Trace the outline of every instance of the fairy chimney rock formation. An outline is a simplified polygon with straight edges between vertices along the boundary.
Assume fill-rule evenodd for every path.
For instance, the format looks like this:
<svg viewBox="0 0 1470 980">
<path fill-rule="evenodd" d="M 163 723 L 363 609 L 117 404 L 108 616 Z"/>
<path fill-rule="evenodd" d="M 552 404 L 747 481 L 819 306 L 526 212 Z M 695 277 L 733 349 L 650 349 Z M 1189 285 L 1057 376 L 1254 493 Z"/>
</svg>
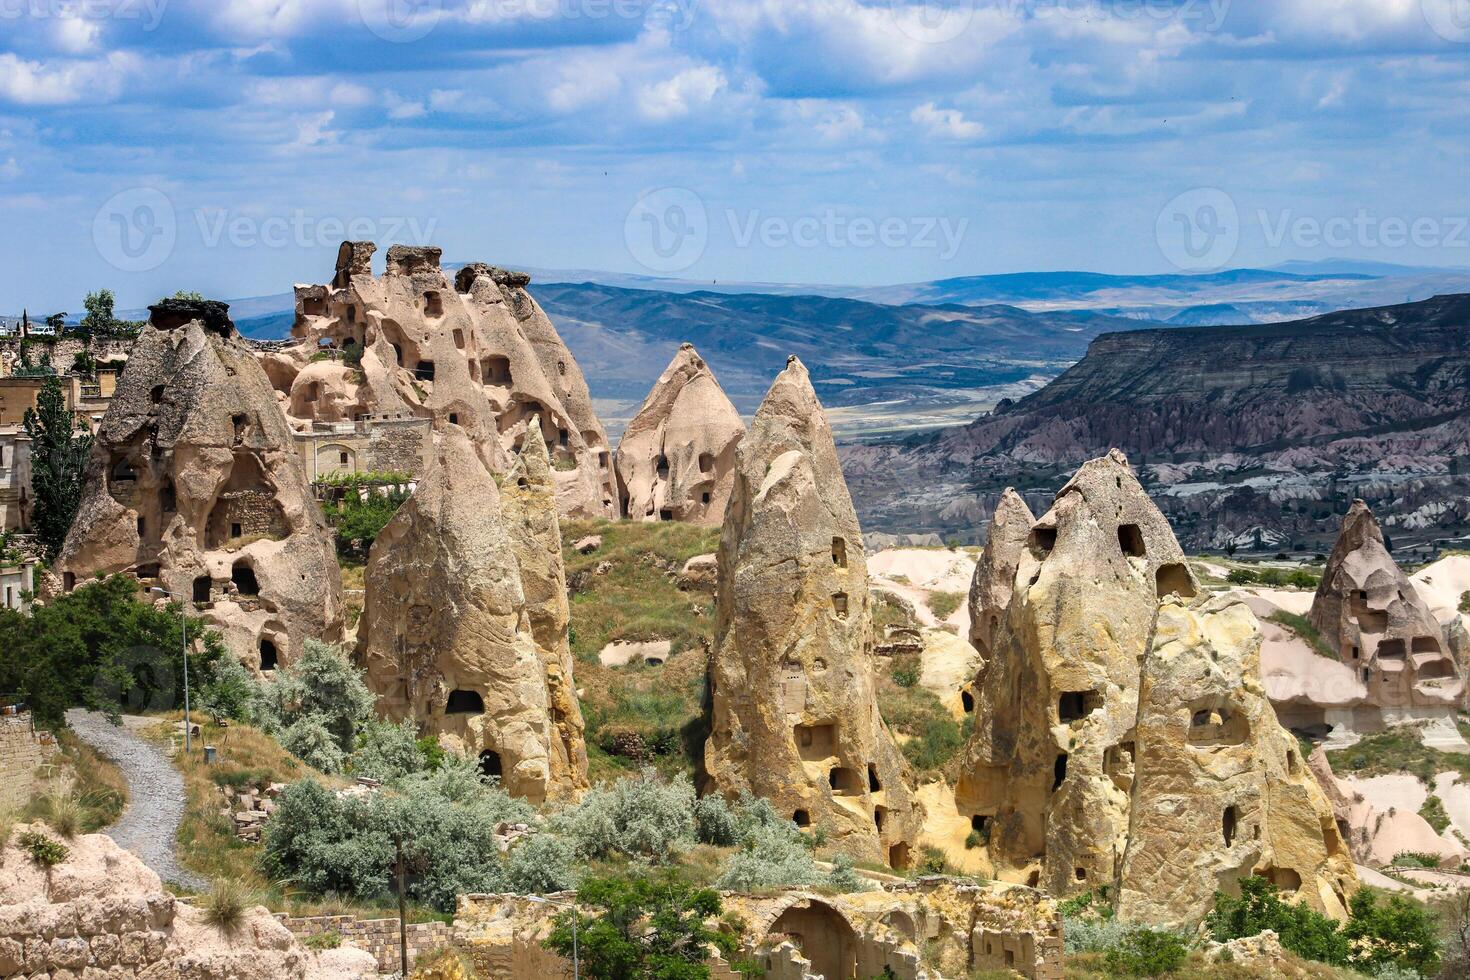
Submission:
<svg viewBox="0 0 1470 980">
<path fill-rule="evenodd" d="M 1296 738 L 1280 726 L 1262 685 L 1259 658 L 1261 635 L 1254 614 L 1239 600 L 1217 595 L 1190 604 L 1171 596 L 1159 608 L 1152 645 L 1142 670 L 1137 726 L 1130 741 L 1134 747 L 1129 834 L 1121 868 L 1118 914 L 1124 920 L 1192 928 L 1212 907 L 1215 890 L 1228 890 L 1241 878 L 1255 873 L 1270 879 L 1282 892 L 1336 918 L 1346 918 L 1348 896 L 1358 887 L 1353 861 L 1336 822 L 1332 805 L 1302 756 Z"/>
<path fill-rule="evenodd" d="M 969 592 L 970 642 L 987 662 L 990 658 L 995 635 L 1010 602 L 1016 570 L 1035 519 L 1022 497 L 1012 488 L 1007 487 L 998 502 L 987 533 L 986 543 L 976 567 Z"/>
<path fill-rule="evenodd" d="M 269 670 L 296 657 L 307 639 L 338 642 L 342 629 L 341 579 L 332 537 L 317 507 L 268 379 L 219 302 L 168 299 L 150 308 L 150 321 L 140 333 L 96 437 L 88 465 L 82 502 L 55 568 L 67 590 L 99 573 L 132 573 L 147 587 L 164 589 L 178 599 L 195 604 L 202 619 L 221 633 L 230 651 L 251 667 Z"/>
<path fill-rule="evenodd" d="M 261 355 L 293 427 L 301 431 L 338 425 L 372 426 L 409 418 L 431 419 L 437 440 L 448 425 L 460 426 L 489 470 L 503 474 L 526 438 L 543 440 L 551 457 L 559 512 L 574 517 L 613 517 L 617 510 L 616 482 L 608 442 L 580 369 L 543 310 L 525 290 L 529 277 L 476 262 L 461 268 L 451 284 L 441 269 L 439 248 L 395 245 L 388 250 L 384 276 L 371 275 L 371 242 L 343 242 L 335 274 L 331 285 L 297 285 L 293 346 Z M 531 418 L 540 418 L 539 429 L 531 432 Z"/>
<path fill-rule="evenodd" d="M 691 344 L 684 343 L 659 378 L 618 444 L 616 464 L 623 515 L 638 521 L 675 520 L 714 525 L 722 521 L 733 481 L 736 448 L 746 428 L 706 363 Z"/>
<path fill-rule="evenodd" d="M 508 527 L 496 481 L 475 451 L 469 436 L 456 426 L 447 426 L 413 496 L 404 503 L 374 542 L 367 569 L 365 605 L 359 630 L 359 656 L 383 714 L 395 721 L 409 717 L 461 753 L 480 759 L 482 772 L 500 777 L 507 791 L 534 801 L 572 797 L 586 781 L 584 760 L 570 767 L 525 591 L 515 533 Z"/>
<path fill-rule="evenodd" d="M 1357 671 L 1367 690 L 1367 702 L 1381 709 L 1388 718 L 1452 710 L 1464 695 L 1464 678 L 1439 625 L 1413 585 L 1391 557 L 1374 516 L 1363 500 L 1355 500 L 1347 513 L 1312 604 L 1308 619 L 1330 646 L 1335 647 L 1342 662 Z"/>
<path fill-rule="evenodd" d="M 1030 530 L 1014 576 L 1014 590 L 977 691 L 976 722 L 957 785 L 956 802 L 980 834 L 998 878 L 1039 885 L 1058 898 L 1113 884 L 1121 886 L 1120 908 L 1128 918 L 1161 922 L 1198 921 L 1215 891 L 1256 870 L 1320 909 L 1340 916 L 1343 897 L 1357 885 L 1327 804 L 1262 692 L 1257 621 L 1244 605 L 1202 596 L 1168 524 L 1134 477 L 1123 454 L 1115 450 L 1083 465 Z"/>
<path fill-rule="evenodd" d="M 527 614 L 545 677 L 552 725 L 551 756 L 552 782 L 559 798 L 578 793 L 588 788 L 584 722 L 576 692 L 573 658 L 569 642 L 570 609 L 551 462 L 543 441 L 527 440 L 507 475 L 502 488 L 503 514 L 518 561 Z"/>
<path fill-rule="evenodd" d="M 714 789 L 729 797 L 745 790 L 766 799 L 800 826 L 822 827 L 835 845 L 859 859 L 906 866 L 923 818 L 911 788 L 912 774 L 876 710 L 871 653 L 865 648 L 870 628 L 870 608 L 861 532 L 838 462 L 831 431 L 802 363 L 793 356 L 768 393 L 736 455 L 734 483 L 718 555 L 716 645 L 711 664 L 712 730 L 705 749 L 705 765 Z"/>
</svg>

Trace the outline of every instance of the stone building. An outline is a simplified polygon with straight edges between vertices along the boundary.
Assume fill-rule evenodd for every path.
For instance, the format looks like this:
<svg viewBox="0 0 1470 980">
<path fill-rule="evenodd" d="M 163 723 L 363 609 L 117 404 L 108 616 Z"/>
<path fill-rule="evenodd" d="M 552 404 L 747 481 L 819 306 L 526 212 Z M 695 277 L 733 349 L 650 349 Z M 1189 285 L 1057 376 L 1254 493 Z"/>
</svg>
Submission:
<svg viewBox="0 0 1470 980">
<path fill-rule="evenodd" d="M 331 284 L 297 286 L 293 345 L 260 354 L 293 428 L 308 433 L 316 423 L 359 423 L 376 428 L 380 420 L 416 417 L 432 420 L 435 433 L 452 424 L 465 431 L 487 469 L 504 474 L 519 446 L 530 436 L 544 441 L 552 458 L 559 510 L 566 516 L 616 516 L 617 494 L 610 448 L 580 369 L 545 314 L 526 290 L 530 277 L 479 263 L 462 267 L 451 283 L 439 266 L 439 248 L 392 246 L 381 278 L 371 273 L 372 242 L 345 242 L 340 249 L 336 273 Z M 528 430 L 532 417 L 540 418 L 538 432 Z"/>
<path fill-rule="evenodd" d="M 912 789 L 912 773 L 879 715 L 874 698 L 870 598 L 861 532 L 838 462 L 831 431 L 802 362 L 792 357 L 769 391 L 736 455 L 734 484 L 719 547 L 715 647 L 708 672 L 713 721 L 703 757 L 711 790 L 731 797 L 745 791 L 766 799 L 801 827 L 821 827 L 833 844 L 858 859 L 906 867 L 923 818 Z"/>
<path fill-rule="evenodd" d="M 248 665 L 265 671 L 291 661 L 309 638 L 335 643 L 342 635 L 341 579 L 331 535 L 313 499 L 290 434 L 264 372 L 236 331 L 222 302 L 174 300 L 156 305 L 134 348 L 128 369 L 97 434 L 88 466 L 83 500 L 55 568 L 67 590 L 97 574 L 131 573 L 146 585 L 195 604 L 205 622 L 219 630 L 230 650 Z"/>
<path fill-rule="evenodd" d="M 337 474 L 400 473 L 416 478 L 422 472 L 432 445 L 432 420 L 417 416 L 402 415 L 395 417 L 366 416 L 350 422 L 317 422 L 307 429 L 293 431 L 293 437 L 309 482 L 314 483 Z"/>
<path fill-rule="evenodd" d="M 733 483 L 736 448 L 745 431 L 744 424 L 708 366 L 691 344 L 682 344 L 622 436 L 615 459 L 623 517 L 644 521 L 673 520 L 715 525 L 722 521 Z"/>
<path fill-rule="evenodd" d="M 1060 980 L 1063 975 L 1062 924 L 1054 904 L 1032 889 L 1001 885 L 977 885 L 938 877 L 835 896 L 788 888 L 769 895 L 722 893 L 726 929 L 731 920 L 742 923 L 741 954 L 759 964 L 768 980 L 803 980 L 891 976 L 899 980 L 918 980 L 925 977 L 961 977 L 988 970 L 1008 971 L 1033 980 Z M 559 906 L 516 895 L 461 895 L 454 922 L 454 945 L 469 957 L 480 975 L 505 980 L 530 980 L 570 974 L 571 963 L 542 946 Z M 738 980 L 739 975 L 719 956 L 706 961 L 713 980 Z M 547 896 L 552 903 L 565 904 L 576 897 L 569 893 Z"/>
</svg>

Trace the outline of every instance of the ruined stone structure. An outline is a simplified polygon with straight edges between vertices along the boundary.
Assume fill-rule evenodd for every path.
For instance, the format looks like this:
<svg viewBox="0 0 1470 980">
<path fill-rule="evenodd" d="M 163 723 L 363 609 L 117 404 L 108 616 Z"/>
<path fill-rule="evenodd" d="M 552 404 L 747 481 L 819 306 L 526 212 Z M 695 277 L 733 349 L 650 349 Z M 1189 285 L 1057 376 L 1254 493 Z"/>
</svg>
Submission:
<svg viewBox="0 0 1470 980">
<path fill-rule="evenodd" d="M 501 492 L 504 518 L 517 559 L 528 619 L 542 665 L 553 729 L 551 744 L 552 778 L 561 795 L 576 794 L 588 788 L 584 722 L 577 697 L 568 632 L 570 611 L 552 467 L 544 442 L 528 439 L 513 464 Z"/>
<path fill-rule="evenodd" d="M 1083 465 L 1031 530 L 1016 570 L 1012 597 L 977 693 L 976 723 L 956 790 L 957 805 L 987 842 L 988 857 L 1000 879 L 1035 883 L 1058 897 L 1116 883 L 1123 911 L 1144 921 L 1181 921 L 1204 914 L 1214 890 L 1256 870 L 1319 909 L 1339 916 L 1356 880 L 1327 803 L 1261 691 L 1258 625 L 1244 605 L 1197 597 L 1198 588 L 1167 523 L 1116 451 Z"/>
<path fill-rule="evenodd" d="M 374 541 L 367 570 L 365 605 L 359 629 L 359 659 L 379 700 L 379 711 L 394 720 L 411 718 L 462 754 L 480 758 L 482 771 L 500 778 L 508 791 L 536 802 L 573 796 L 586 781 L 579 715 L 565 709 L 573 687 L 561 650 L 539 651 L 536 632 L 555 620 L 540 595 L 528 606 L 515 534 L 508 525 L 499 489 L 462 428 L 445 426 L 433 457 L 413 494 Z M 519 536 L 522 550 L 545 545 L 522 532 Z M 535 523 L 523 515 L 535 506 L 528 500 L 520 504 L 523 525 Z"/>
<path fill-rule="evenodd" d="M 838 463 L 831 431 L 802 363 L 793 357 L 770 389 L 737 453 L 734 484 L 718 555 L 716 645 L 710 668 L 713 725 L 704 753 L 712 789 L 730 797 L 744 790 L 765 798 L 800 826 L 823 826 L 833 844 L 860 859 L 906 866 L 922 819 L 911 789 L 912 774 L 878 714 L 874 698 L 872 656 L 867 648 L 871 627 L 866 565 L 860 529 Z"/>
<path fill-rule="evenodd" d="M 793 888 L 765 896 L 723 893 L 724 910 L 746 925 L 741 939 L 742 955 L 758 962 L 769 980 L 893 976 L 901 980 L 940 976 L 959 977 L 986 970 L 1011 970 L 1032 980 L 1060 980 L 1063 974 L 1061 920 L 1053 904 L 1034 890 L 1002 885 L 979 886 L 942 878 L 927 878 L 864 892 L 825 896 Z M 501 980 L 532 980 L 569 974 L 572 964 L 541 946 L 558 908 L 515 895 L 462 895 L 454 924 L 454 945 L 469 957 L 480 975 Z M 708 963 L 713 980 L 737 980 L 738 975 L 716 955 Z M 573 895 L 549 895 L 553 901 L 569 901 Z"/>
<path fill-rule="evenodd" d="M 369 418 L 343 423 L 317 423 L 309 429 L 295 431 L 293 436 L 309 481 L 315 483 L 338 474 L 382 473 L 401 473 L 415 478 L 423 471 L 432 443 L 432 420 L 415 416 L 401 418 Z"/>
<path fill-rule="evenodd" d="M 158 587 L 197 607 L 204 621 L 221 632 L 229 648 L 246 664 L 264 670 L 292 661 L 307 639 L 340 640 L 342 627 L 341 582 L 331 534 L 312 498 L 289 431 L 264 372 L 235 329 L 222 302 L 167 300 L 151 308 L 151 319 L 135 343 L 127 369 L 98 432 L 88 466 L 84 497 L 56 567 L 67 590 L 97 573 L 131 572 L 148 587 Z"/>
<path fill-rule="evenodd" d="M 987 662 L 990 658 L 995 636 L 1010 602 L 1017 567 L 1035 518 L 1022 497 L 1012 488 L 1008 487 L 1001 496 L 989 526 L 985 547 L 977 564 L 968 597 L 970 620 L 969 641 Z"/>
<path fill-rule="evenodd" d="M 1464 695 L 1465 680 L 1440 627 L 1411 582 L 1390 556 L 1374 516 L 1362 500 L 1355 500 L 1343 521 L 1342 529 L 1330 555 L 1309 614 L 1310 621 L 1343 662 L 1357 673 L 1366 689 L 1365 703 L 1353 709 L 1355 728 L 1376 727 L 1374 718 L 1357 716 L 1377 714 L 1385 721 L 1452 714 Z"/>
<path fill-rule="evenodd" d="M 622 515 L 638 521 L 677 520 L 717 526 L 723 518 L 733 482 L 736 448 L 746 428 L 709 368 L 691 344 L 684 343 L 658 380 L 619 442 L 616 461 Z"/>
<path fill-rule="evenodd" d="M 1244 603 L 1225 596 L 1204 598 L 1190 604 L 1172 595 L 1161 604 L 1142 676 L 1131 779 L 1130 826 L 1121 868 L 1118 913 L 1127 920 L 1192 927 L 1213 907 L 1212 893 L 1251 873 L 1263 875 L 1287 893 L 1336 918 L 1346 917 L 1347 896 L 1358 887 L 1353 860 L 1336 823 L 1333 808 L 1301 754 L 1296 738 L 1279 725 L 1262 685 L 1259 658 L 1261 636 L 1255 617 Z M 1130 776 L 1118 771 L 1114 785 L 1126 784 Z"/>
<path fill-rule="evenodd" d="M 580 370 L 548 318 L 525 289 L 530 277 L 479 263 L 461 267 L 451 284 L 440 268 L 438 248 L 391 246 L 384 276 L 371 273 L 372 242 L 346 242 L 341 247 L 335 276 L 331 284 L 297 286 L 294 346 L 260 355 L 294 428 L 305 431 L 318 423 L 365 422 L 416 417 L 432 418 L 436 431 L 453 424 L 465 430 L 482 461 L 492 472 L 505 473 L 516 448 L 528 437 L 531 418 L 541 418 L 536 438 L 545 442 L 553 459 L 559 509 L 565 516 L 615 516 L 617 498 L 610 448 Z"/>
</svg>

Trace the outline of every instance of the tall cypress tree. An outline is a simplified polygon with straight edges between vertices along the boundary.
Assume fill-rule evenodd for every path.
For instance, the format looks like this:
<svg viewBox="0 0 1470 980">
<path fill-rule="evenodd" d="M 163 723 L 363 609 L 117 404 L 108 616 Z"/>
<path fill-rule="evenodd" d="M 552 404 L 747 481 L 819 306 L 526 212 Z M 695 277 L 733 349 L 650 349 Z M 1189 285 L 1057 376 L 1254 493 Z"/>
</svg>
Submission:
<svg viewBox="0 0 1470 980">
<path fill-rule="evenodd" d="M 39 393 L 36 409 L 27 409 L 24 416 L 24 427 L 31 441 L 33 503 L 33 524 L 48 561 L 54 559 L 60 550 L 80 504 L 85 470 L 93 439 L 88 431 L 77 432 L 73 413 L 67 409 L 60 379 L 50 376 Z"/>
</svg>

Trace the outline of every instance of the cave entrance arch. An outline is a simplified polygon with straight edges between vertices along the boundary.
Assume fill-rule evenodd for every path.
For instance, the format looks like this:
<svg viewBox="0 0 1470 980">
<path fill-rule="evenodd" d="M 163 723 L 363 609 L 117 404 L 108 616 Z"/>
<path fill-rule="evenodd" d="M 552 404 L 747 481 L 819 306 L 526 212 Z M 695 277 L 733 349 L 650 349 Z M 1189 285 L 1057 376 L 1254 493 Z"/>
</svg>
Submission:
<svg viewBox="0 0 1470 980">
<path fill-rule="evenodd" d="M 790 906 L 775 919 L 767 933 L 768 938 L 785 937 L 799 948 L 812 965 L 810 972 L 830 978 L 845 978 L 854 976 L 857 968 L 857 936 L 850 923 L 838 910 L 824 902 L 814 899 L 802 899 Z"/>
</svg>

